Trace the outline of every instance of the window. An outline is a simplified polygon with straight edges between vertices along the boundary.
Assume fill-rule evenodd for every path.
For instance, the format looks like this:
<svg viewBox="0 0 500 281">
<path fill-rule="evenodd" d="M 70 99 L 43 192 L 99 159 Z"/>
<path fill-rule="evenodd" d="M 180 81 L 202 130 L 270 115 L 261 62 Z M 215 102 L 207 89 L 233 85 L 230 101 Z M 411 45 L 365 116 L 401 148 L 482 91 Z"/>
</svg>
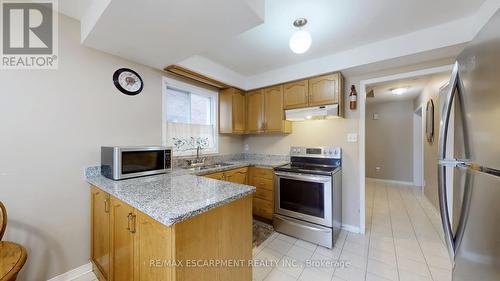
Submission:
<svg viewBox="0 0 500 281">
<path fill-rule="evenodd" d="M 202 148 L 202 153 L 218 153 L 218 148 L 217 111 L 218 97 L 217 92 L 195 86 L 171 79 L 165 77 L 163 100 L 163 110 L 164 114 L 163 131 L 163 137 L 164 143 L 174 148 L 175 155 L 179 156 L 195 154 L 198 147 Z"/>
</svg>

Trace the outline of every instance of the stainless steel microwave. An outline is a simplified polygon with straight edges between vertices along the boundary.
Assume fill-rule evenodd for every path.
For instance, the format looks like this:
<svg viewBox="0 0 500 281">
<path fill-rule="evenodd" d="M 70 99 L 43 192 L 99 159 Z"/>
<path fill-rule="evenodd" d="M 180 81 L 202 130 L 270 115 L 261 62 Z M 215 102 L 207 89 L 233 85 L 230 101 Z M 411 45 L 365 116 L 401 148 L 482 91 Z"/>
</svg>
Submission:
<svg viewBox="0 0 500 281">
<path fill-rule="evenodd" d="M 101 174 L 106 177 L 115 180 L 119 180 L 136 177 L 160 174 L 165 173 L 172 169 L 172 148 L 164 146 L 150 146 L 124 147 L 120 146 L 104 147 L 101 147 Z"/>
</svg>

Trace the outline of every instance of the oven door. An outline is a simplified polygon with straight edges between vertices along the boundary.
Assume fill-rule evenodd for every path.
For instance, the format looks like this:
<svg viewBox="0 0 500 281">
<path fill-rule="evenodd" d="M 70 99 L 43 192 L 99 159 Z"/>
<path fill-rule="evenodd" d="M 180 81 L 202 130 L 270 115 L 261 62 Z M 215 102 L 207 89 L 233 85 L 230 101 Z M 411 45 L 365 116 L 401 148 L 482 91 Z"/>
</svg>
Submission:
<svg viewBox="0 0 500 281">
<path fill-rule="evenodd" d="M 319 175 L 293 173 L 289 172 L 276 172 L 276 181 L 275 213 L 328 227 L 332 227 L 332 177 Z"/>
</svg>

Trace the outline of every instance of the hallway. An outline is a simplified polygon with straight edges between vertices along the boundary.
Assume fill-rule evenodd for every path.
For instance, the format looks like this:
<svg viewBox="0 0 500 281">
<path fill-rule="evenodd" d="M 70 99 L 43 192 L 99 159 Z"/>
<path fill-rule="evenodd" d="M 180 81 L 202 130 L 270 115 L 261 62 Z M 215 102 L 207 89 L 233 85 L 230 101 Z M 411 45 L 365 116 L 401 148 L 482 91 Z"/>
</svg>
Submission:
<svg viewBox="0 0 500 281">
<path fill-rule="evenodd" d="M 321 281 L 325 280 L 340 281 L 382 281 L 386 280 L 417 281 L 451 281 L 451 266 L 445 246 L 443 241 L 439 215 L 429 201 L 421 195 L 421 190 L 414 187 L 376 181 L 368 180 L 366 187 L 366 208 L 367 230 L 365 235 L 349 233 L 343 231 L 335 248 L 331 250 L 283 235 L 275 233 L 259 247 L 254 250 L 254 259 L 269 259 L 279 261 L 277 266 L 254 268 L 254 280 L 264 280 L 268 281 L 279 280 L 284 281 L 288 280 Z M 306 260 L 336 260 L 350 262 L 350 266 L 334 268 L 325 267 L 317 268 L 304 266 Z M 299 266 L 292 267 L 283 265 L 283 261 L 295 261 Z"/>
</svg>

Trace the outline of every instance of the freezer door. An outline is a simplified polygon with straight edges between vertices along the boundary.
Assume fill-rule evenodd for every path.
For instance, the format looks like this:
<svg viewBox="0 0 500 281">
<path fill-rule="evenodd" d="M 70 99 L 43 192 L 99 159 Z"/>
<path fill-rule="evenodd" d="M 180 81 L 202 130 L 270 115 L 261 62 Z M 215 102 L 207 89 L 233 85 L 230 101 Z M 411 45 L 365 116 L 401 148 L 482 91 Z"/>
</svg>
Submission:
<svg viewBox="0 0 500 281">
<path fill-rule="evenodd" d="M 469 281 L 473 280 L 490 281 L 500 281 L 500 210 L 499 206 L 500 200 L 500 177 L 491 175 L 471 169 L 467 169 L 467 176 L 470 180 L 469 184 L 467 188 L 472 192 L 467 203 L 468 209 L 464 222 L 466 226 L 457 247 L 455 254 L 455 266 L 453 272 L 453 281 Z"/>
<path fill-rule="evenodd" d="M 485 26 L 476 37 L 465 49 L 458 59 L 459 68 L 459 76 L 462 81 L 463 91 L 462 95 L 466 122 L 468 125 L 467 137 L 470 143 L 470 150 L 472 157 L 470 160 L 483 166 L 500 170 L 500 80 L 499 76 L 500 56 L 500 9 Z"/>
</svg>

